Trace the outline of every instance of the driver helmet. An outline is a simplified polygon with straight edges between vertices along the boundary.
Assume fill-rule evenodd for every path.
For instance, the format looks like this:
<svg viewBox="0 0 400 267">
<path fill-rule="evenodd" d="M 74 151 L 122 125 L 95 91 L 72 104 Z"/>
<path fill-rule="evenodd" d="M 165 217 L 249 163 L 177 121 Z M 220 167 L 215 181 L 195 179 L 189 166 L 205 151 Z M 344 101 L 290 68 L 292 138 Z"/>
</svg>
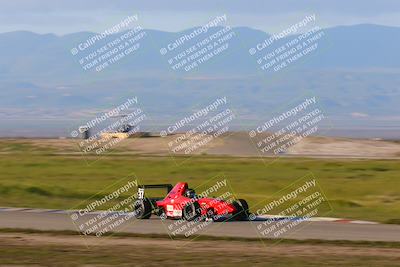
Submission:
<svg viewBox="0 0 400 267">
<path fill-rule="evenodd" d="M 188 188 L 185 193 L 186 196 L 190 198 L 194 198 L 195 196 L 195 190 Z"/>
</svg>

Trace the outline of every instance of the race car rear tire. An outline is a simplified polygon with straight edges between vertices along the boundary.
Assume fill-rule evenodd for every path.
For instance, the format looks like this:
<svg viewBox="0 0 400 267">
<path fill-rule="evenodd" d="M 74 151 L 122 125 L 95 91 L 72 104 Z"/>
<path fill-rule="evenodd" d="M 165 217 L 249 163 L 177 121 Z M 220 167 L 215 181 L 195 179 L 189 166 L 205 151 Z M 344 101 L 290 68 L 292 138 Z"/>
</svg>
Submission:
<svg viewBox="0 0 400 267">
<path fill-rule="evenodd" d="M 137 199 L 134 203 L 133 212 L 135 212 L 135 217 L 139 219 L 149 219 L 151 216 L 152 211 L 152 207 L 151 203 L 148 199 L 144 198 L 146 199 Z"/>
<path fill-rule="evenodd" d="M 201 211 L 200 204 L 197 202 L 188 202 L 184 207 L 182 211 L 182 216 L 184 220 L 190 221 L 194 220 L 200 217 L 201 215 Z"/>
<path fill-rule="evenodd" d="M 233 203 L 236 209 L 236 213 L 234 214 L 234 218 L 239 221 L 243 221 L 248 220 L 249 216 L 249 208 L 247 202 L 243 199 L 239 199 L 234 202 Z"/>
</svg>

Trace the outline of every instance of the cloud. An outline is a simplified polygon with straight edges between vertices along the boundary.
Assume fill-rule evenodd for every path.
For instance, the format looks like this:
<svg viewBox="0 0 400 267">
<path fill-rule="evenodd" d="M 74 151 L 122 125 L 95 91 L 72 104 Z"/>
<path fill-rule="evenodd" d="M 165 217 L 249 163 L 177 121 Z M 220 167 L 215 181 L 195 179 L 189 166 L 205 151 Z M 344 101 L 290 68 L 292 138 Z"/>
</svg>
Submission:
<svg viewBox="0 0 400 267">
<path fill-rule="evenodd" d="M 317 16 L 319 25 L 326 26 L 331 26 L 351 24 L 370 23 L 382 24 L 392 26 L 400 26 L 400 0 L 354 0 L 350 1 L 340 0 L 279 0 L 238 0 L 234 1 L 228 0 L 171 0 L 167 1 L 161 0 L 144 1 L 140 0 L 70 0 L 66 1 L 42 0 L 13 0 L 11 1 L 0 1 L 0 32 L 19 30 L 29 30 L 44 33 L 51 32 L 61 34 L 80 31 L 100 31 L 105 27 L 127 15 L 138 14 L 145 28 L 157 29 L 171 31 L 177 31 L 197 26 L 211 17 L 222 14 L 228 14 L 229 24 L 233 26 L 247 26 L 271 32 L 278 30 L 296 21 L 305 15 L 315 13 Z"/>
<path fill-rule="evenodd" d="M 122 11 L 128 9 L 133 11 L 138 10 L 144 11 L 185 12 L 213 12 L 218 11 L 231 13 L 268 14 L 302 12 L 310 12 L 314 11 L 318 13 L 326 12 L 330 12 L 338 14 L 349 14 L 357 16 L 372 15 L 377 15 L 381 13 L 394 12 L 400 12 L 400 2 L 397 0 L 354 0 L 350 1 L 344 0 L 299 0 L 295 1 L 291 0 L 254 0 L 250 1 L 246 0 L 238 0 L 234 1 L 228 0 L 168 0 L 170 1 L 160 0 L 145 1 L 139 0 L 116 0 L 112 1 L 106 0 L 71 0 L 65 1 L 43 0 L 14 0 L 12 1 L 0 1 L 0 10 L 3 12 L 46 12 L 53 11 L 62 12 L 74 12 L 103 10 L 114 11 Z"/>
<path fill-rule="evenodd" d="M 369 117 L 369 115 L 365 113 L 358 112 L 354 112 L 350 114 L 352 115 L 350 116 L 357 118 L 364 118 Z"/>
</svg>

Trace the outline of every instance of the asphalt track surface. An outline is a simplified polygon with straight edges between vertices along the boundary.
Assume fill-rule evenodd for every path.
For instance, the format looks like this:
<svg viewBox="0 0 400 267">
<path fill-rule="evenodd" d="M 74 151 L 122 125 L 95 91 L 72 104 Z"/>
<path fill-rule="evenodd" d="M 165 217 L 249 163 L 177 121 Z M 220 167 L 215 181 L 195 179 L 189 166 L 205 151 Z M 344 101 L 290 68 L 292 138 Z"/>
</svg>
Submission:
<svg viewBox="0 0 400 267">
<path fill-rule="evenodd" d="M 284 238 L 304 240 L 309 239 L 336 240 L 375 241 L 400 242 L 400 225 L 370 224 L 356 224 L 340 222 L 321 222 L 307 221 L 295 222 L 295 227 L 274 237 L 277 231 L 261 234 L 263 222 L 265 227 L 265 219 L 259 218 L 255 221 L 238 221 L 216 222 L 209 222 L 196 232 L 188 237 L 193 238 L 198 235 L 203 235 L 223 237 L 256 238 L 275 238 L 279 239 Z M 83 225 L 99 215 L 97 213 L 86 215 L 75 220 L 71 219 L 71 213 L 63 211 L 29 212 L 19 210 L 15 211 L 3 210 L 0 213 L 0 228 L 14 228 L 44 230 L 72 230 L 79 231 L 79 226 Z M 162 220 L 156 216 L 148 220 L 140 220 L 132 218 L 127 219 L 121 224 L 109 232 L 120 232 L 140 234 L 168 234 L 174 239 L 173 230 L 180 226 L 177 220 Z M 102 220 L 110 218 L 112 214 L 107 214 Z M 91 229 L 83 226 L 83 230 Z"/>
</svg>

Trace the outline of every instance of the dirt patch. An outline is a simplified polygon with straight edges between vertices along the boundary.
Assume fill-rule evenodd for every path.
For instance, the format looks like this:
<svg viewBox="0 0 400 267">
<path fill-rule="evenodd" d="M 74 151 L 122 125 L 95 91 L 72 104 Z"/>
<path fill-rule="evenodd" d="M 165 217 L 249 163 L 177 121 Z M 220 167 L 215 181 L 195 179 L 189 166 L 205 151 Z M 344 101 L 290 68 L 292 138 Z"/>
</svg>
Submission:
<svg viewBox="0 0 400 267">
<path fill-rule="evenodd" d="M 326 266 L 330 267 L 343 266 L 398 266 L 400 248 L 360 247 L 319 244 L 312 245 L 304 244 L 280 244 L 270 247 L 265 247 L 260 243 L 256 242 L 232 241 L 194 241 L 187 243 L 165 239 L 130 237 L 117 237 L 107 238 L 102 241 L 95 237 L 88 238 L 89 246 L 85 246 L 82 237 L 40 234 L 7 233 L 9 234 L 0 234 L 0 265 L 37 266 L 144 266 L 230 266 L 309 267 Z"/>
<path fill-rule="evenodd" d="M 337 138 L 327 137 L 317 137 L 311 136 L 303 139 L 279 156 L 317 156 L 341 158 L 346 157 L 373 158 L 400 158 L 400 142 L 366 139 Z M 278 155 L 260 153 L 250 139 L 248 133 L 244 132 L 231 132 L 222 135 L 192 152 L 193 155 L 226 155 L 238 157 L 247 157 L 270 156 L 275 157 Z M 173 155 L 168 144 L 183 135 L 181 134 L 162 137 L 135 137 L 124 140 L 111 150 L 106 152 L 105 155 L 127 154 L 158 155 Z M 80 154 L 78 145 L 79 139 L 1 139 L 0 153 L 14 152 L 7 147 L 17 146 L 19 143 L 24 145 L 19 149 L 26 149 L 34 151 L 39 151 L 44 150 L 50 153 L 75 154 Z M 185 155 L 183 150 L 176 154 Z"/>
<path fill-rule="evenodd" d="M 136 247 L 156 249 L 171 249 L 193 251 L 200 253 L 209 253 L 213 252 L 226 253 L 226 252 L 242 254 L 264 254 L 267 250 L 269 255 L 274 256 L 312 256 L 316 254 L 321 255 L 362 256 L 372 256 L 395 257 L 400 255 L 400 248 L 359 247 L 348 245 L 318 245 L 296 244 L 279 244 L 266 247 L 260 242 L 228 241 L 190 241 L 192 242 L 153 238 L 127 237 L 104 237 L 100 238 L 94 237 L 86 237 L 66 235 L 33 234 L 19 233 L 2 233 L 0 236 L 0 246 L 64 246 L 98 248 L 103 250 L 106 247 Z"/>
</svg>

